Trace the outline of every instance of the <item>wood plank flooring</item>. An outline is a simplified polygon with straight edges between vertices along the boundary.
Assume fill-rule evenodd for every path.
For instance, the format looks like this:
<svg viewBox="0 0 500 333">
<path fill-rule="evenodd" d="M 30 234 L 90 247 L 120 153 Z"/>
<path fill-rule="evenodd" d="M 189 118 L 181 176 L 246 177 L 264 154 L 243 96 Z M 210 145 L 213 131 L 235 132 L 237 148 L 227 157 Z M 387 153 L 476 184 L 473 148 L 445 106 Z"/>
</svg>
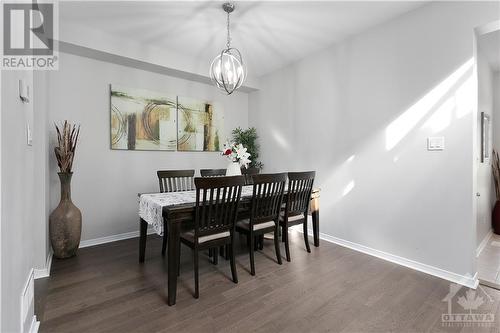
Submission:
<svg viewBox="0 0 500 333">
<path fill-rule="evenodd" d="M 442 301 L 449 292 L 450 284 L 446 281 L 323 241 L 319 248 L 312 247 L 312 253 L 306 253 L 301 233 L 291 232 L 291 261 L 278 265 L 275 260 L 273 242 L 266 240 L 264 250 L 256 253 L 256 277 L 249 275 L 249 262 L 244 242 L 238 244 L 237 264 L 239 284 L 231 282 L 229 262 L 221 259 L 217 266 L 211 264 L 206 257 L 200 257 L 200 299 L 196 300 L 192 296 L 194 286 L 191 250 L 182 246 L 181 271 L 178 286 L 177 304 L 172 307 L 166 306 L 166 261 L 161 256 L 161 239 L 157 236 L 149 236 L 145 264 L 138 264 L 138 238 L 81 249 L 77 257 L 66 260 L 54 260 L 50 278 L 36 280 L 36 313 L 41 323 L 40 332 L 291 332 L 499 332 L 500 306 L 500 291 L 484 287 L 476 291 L 476 297 L 482 297 L 483 303 L 475 313 L 490 313 L 496 317 L 494 323 L 480 326 L 476 324 L 469 327 L 459 324 L 450 327 L 442 324 L 442 315 L 448 312 L 447 303 Z M 453 313 L 468 313 L 457 302 L 458 297 L 465 296 L 466 288 L 462 288 L 452 302 Z"/>
</svg>

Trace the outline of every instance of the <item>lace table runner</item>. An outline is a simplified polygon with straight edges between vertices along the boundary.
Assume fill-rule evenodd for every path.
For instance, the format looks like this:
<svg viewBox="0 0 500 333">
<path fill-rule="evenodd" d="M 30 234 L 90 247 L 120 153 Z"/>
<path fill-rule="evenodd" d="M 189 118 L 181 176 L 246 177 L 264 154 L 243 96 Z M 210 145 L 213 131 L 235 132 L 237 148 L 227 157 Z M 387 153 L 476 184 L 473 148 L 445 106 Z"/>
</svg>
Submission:
<svg viewBox="0 0 500 333">
<path fill-rule="evenodd" d="M 159 235 L 163 235 L 163 207 L 168 206 L 173 206 L 192 203 L 194 205 L 196 201 L 196 193 L 195 189 L 190 191 L 171 192 L 163 193 L 141 194 L 139 198 L 139 216 L 150 225 L 152 225 L 155 231 Z M 251 197 L 253 194 L 253 186 L 243 186 L 241 197 Z"/>
</svg>

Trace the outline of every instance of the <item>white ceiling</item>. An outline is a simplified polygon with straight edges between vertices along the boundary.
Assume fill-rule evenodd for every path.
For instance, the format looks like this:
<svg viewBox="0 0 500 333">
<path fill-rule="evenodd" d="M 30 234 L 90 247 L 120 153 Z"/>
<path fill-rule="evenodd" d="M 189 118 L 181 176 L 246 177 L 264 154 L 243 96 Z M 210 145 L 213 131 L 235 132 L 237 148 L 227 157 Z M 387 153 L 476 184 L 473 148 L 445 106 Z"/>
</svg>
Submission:
<svg viewBox="0 0 500 333">
<path fill-rule="evenodd" d="M 231 16 L 232 45 L 240 49 L 250 73 L 256 76 L 263 75 L 300 59 L 316 51 L 321 50 L 338 41 L 416 8 L 425 2 L 326 2 L 298 1 L 254 2 L 237 2 L 235 11 Z M 92 28 L 112 35 L 129 38 L 141 43 L 152 45 L 195 57 L 209 64 L 225 45 L 226 35 L 226 18 L 219 1 L 159 2 L 120 1 L 70 2 L 60 2 L 59 11 L 62 28 L 65 22 Z"/>
<path fill-rule="evenodd" d="M 500 31 L 496 30 L 498 31 L 491 32 L 480 36 L 478 42 L 480 49 L 486 57 L 492 70 L 495 71 L 500 71 Z"/>
</svg>

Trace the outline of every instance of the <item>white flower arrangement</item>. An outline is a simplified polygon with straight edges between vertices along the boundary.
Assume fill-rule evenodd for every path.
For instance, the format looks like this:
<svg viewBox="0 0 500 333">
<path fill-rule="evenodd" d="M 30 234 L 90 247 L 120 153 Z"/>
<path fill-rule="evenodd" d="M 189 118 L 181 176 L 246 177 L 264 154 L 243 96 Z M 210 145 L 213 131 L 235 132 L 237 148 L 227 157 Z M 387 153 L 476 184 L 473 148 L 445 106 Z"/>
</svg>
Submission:
<svg viewBox="0 0 500 333">
<path fill-rule="evenodd" d="M 242 167 L 248 168 L 248 164 L 252 161 L 248 158 L 252 155 L 248 153 L 246 148 L 241 144 L 236 145 L 234 142 L 230 142 L 226 141 L 224 144 L 222 155 L 232 162 L 238 162 L 241 168 Z"/>
</svg>

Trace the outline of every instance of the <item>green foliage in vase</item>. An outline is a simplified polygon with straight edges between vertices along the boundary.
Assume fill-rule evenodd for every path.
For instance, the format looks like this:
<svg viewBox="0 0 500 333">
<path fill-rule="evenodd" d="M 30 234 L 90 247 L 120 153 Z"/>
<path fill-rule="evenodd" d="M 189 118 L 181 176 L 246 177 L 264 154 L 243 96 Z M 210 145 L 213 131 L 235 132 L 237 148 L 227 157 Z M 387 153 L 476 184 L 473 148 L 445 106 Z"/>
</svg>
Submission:
<svg viewBox="0 0 500 333">
<path fill-rule="evenodd" d="M 260 148 L 259 144 L 257 142 L 258 137 L 256 129 L 252 127 L 245 130 L 239 127 L 232 131 L 232 139 L 235 144 L 242 144 L 246 149 L 247 147 L 247 152 L 251 154 L 250 158 L 251 162 L 249 167 L 254 167 L 262 169 L 263 165 L 262 163 L 258 161 Z"/>
</svg>

